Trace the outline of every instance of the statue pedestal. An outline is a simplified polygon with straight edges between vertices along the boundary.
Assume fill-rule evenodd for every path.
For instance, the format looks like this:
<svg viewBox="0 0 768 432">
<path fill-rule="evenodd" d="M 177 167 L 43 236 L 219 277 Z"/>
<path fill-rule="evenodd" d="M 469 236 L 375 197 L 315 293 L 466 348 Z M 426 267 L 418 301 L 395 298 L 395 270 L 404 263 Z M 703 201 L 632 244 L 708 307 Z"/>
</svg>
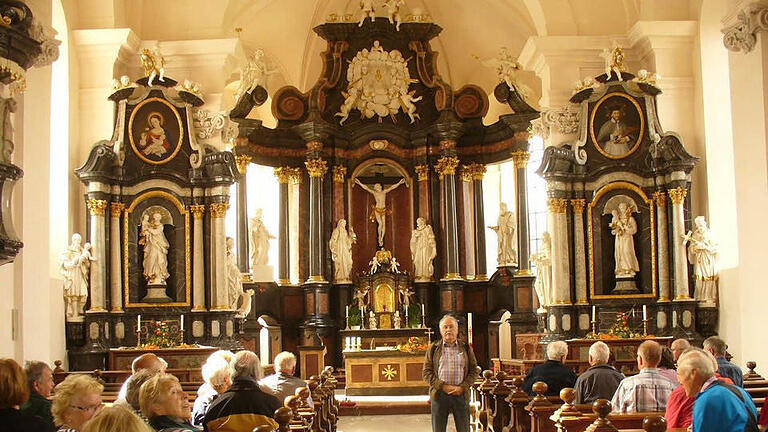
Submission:
<svg viewBox="0 0 768 432">
<path fill-rule="evenodd" d="M 252 276 L 254 282 L 274 282 L 274 275 L 273 266 L 269 265 L 254 265 L 252 269 Z"/>
<path fill-rule="evenodd" d="M 622 278 L 617 276 L 616 281 L 616 285 L 613 293 L 620 294 L 630 294 L 639 293 L 636 284 L 634 277 L 626 277 Z"/>
<path fill-rule="evenodd" d="M 147 285 L 147 292 L 146 296 L 142 300 L 143 302 L 152 303 L 168 303 L 173 301 L 166 293 L 166 288 L 168 287 L 164 284 L 154 284 L 152 285 Z"/>
</svg>

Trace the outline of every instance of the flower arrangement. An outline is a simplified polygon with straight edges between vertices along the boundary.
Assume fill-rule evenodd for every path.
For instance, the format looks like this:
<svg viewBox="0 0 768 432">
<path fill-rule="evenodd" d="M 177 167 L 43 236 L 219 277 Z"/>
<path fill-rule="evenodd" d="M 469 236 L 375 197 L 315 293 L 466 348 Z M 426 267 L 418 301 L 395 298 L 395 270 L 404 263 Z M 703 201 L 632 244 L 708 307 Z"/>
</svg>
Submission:
<svg viewBox="0 0 768 432">
<path fill-rule="evenodd" d="M 168 320 L 157 320 L 148 322 L 154 324 L 154 329 L 151 331 L 148 324 L 147 329 L 147 333 L 146 342 L 141 346 L 146 349 L 169 348 L 178 346 L 180 334 L 177 332 L 175 333 L 171 331 L 171 327 Z"/>
<path fill-rule="evenodd" d="M 398 344 L 397 349 L 402 352 L 413 353 L 425 352 L 428 348 L 428 344 L 421 338 L 413 336 L 409 338 L 407 343 L 403 344 Z"/>
<path fill-rule="evenodd" d="M 615 320 L 609 329 L 607 333 L 598 333 L 596 334 L 591 332 L 585 337 L 589 339 L 615 339 L 638 338 L 652 338 L 656 336 L 652 335 L 645 335 L 640 332 L 633 331 L 629 325 L 629 321 L 630 311 L 625 312 L 618 312 Z"/>
</svg>

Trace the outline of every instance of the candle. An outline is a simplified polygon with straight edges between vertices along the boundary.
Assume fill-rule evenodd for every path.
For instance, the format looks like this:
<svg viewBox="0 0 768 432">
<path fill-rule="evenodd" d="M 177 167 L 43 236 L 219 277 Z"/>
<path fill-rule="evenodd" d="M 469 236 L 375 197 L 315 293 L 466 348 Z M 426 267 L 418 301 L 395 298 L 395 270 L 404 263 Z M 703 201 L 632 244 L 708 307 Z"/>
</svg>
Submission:
<svg viewBox="0 0 768 432">
<path fill-rule="evenodd" d="M 645 305 L 643 305 L 643 319 L 644 321 L 648 319 L 647 316 L 647 306 Z"/>
<path fill-rule="evenodd" d="M 184 328 L 184 314 L 181 314 L 180 321 L 180 325 L 182 331 Z"/>
<path fill-rule="evenodd" d="M 345 317 L 348 318 L 349 316 L 349 306 L 347 306 L 349 305 L 345 306 Z"/>
<path fill-rule="evenodd" d="M 594 304 L 592 307 L 592 320 L 593 322 L 596 321 L 596 307 Z"/>
<path fill-rule="evenodd" d="M 421 307 L 422 316 L 425 318 L 425 307 L 423 303 L 422 302 Z"/>
<path fill-rule="evenodd" d="M 472 313 L 468 313 L 468 342 L 471 346 L 473 342 L 473 336 L 472 317 Z"/>
<path fill-rule="evenodd" d="M 137 317 L 137 331 L 140 331 L 141 323 L 141 314 L 138 314 Z"/>
</svg>

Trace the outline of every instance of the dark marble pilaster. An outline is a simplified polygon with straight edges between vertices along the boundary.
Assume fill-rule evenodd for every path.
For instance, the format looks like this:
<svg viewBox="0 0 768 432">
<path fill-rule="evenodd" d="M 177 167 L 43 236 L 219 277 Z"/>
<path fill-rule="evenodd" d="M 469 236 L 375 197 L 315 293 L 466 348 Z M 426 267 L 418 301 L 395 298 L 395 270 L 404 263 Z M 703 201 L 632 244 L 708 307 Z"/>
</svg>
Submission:
<svg viewBox="0 0 768 432">
<path fill-rule="evenodd" d="M 528 211 L 527 182 L 527 165 L 531 154 L 526 150 L 519 150 L 512 152 L 512 157 L 515 165 L 517 192 L 517 205 L 518 235 L 518 265 L 519 273 L 524 274 L 531 274 L 529 259 L 530 257 Z"/>
<path fill-rule="evenodd" d="M 487 266 L 485 252 L 486 248 L 484 210 L 483 187 L 482 182 L 484 173 L 486 172 L 486 166 L 479 164 L 473 164 L 469 166 L 472 177 L 473 195 L 474 228 L 474 239 L 476 252 L 475 255 L 475 280 L 483 280 L 487 279 Z"/>
<path fill-rule="evenodd" d="M 437 161 L 436 170 L 442 178 L 442 184 L 445 202 L 443 209 L 444 223 L 444 236 L 445 254 L 446 260 L 444 268 L 445 270 L 444 279 L 455 279 L 460 278 L 459 270 L 458 249 L 457 222 L 456 193 L 456 168 L 459 163 L 457 156 L 443 156 Z"/>
</svg>

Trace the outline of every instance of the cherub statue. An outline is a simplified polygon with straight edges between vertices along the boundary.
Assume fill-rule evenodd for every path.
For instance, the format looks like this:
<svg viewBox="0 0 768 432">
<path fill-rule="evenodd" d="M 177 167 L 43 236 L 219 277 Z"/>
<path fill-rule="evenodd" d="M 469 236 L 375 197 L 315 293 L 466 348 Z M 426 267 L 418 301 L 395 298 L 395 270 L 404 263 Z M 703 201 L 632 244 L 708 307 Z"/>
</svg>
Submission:
<svg viewBox="0 0 768 432">
<path fill-rule="evenodd" d="M 356 105 L 359 98 L 359 89 L 356 87 L 350 87 L 348 92 L 341 92 L 345 98 L 344 102 L 340 108 L 340 112 L 333 115 L 336 116 L 341 117 L 340 124 L 341 126 L 346 121 L 348 117 L 350 112 Z"/>
<path fill-rule="evenodd" d="M 518 81 L 517 76 L 522 67 L 512 55 L 506 47 L 501 47 L 498 56 L 494 58 L 483 60 L 482 64 L 487 67 L 494 69 L 500 82 L 505 82 L 510 89 L 519 93 L 526 100 L 533 94 L 533 90 Z M 479 60 L 479 56 L 473 55 L 473 57 Z"/>
<path fill-rule="evenodd" d="M 390 261 L 390 271 L 393 273 L 398 274 L 400 273 L 399 268 L 399 264 L 394 256 Z"/>
<path fill-rule="evenodd" d="M 372 22 L 376 21 L 375 20 L 375 16 L 374 1 L 372 0 L 361 0 L 359 2 L 362 15 L 359 23 L 359 27 L 363 27 L 362 26 L 366 18 L 370 17 Z"/>
<path fill-rule="evenodd" d="M 415 90 L 402 94 L 399 98 L 400 103 L 405 113 L 409 116 L 411 125 L 413 124 L 416 118 L 420 118 L 419 114 L 416 111 L 416 107 L 414 103 L 420 101 L 422 98 L 422 96 L 416 97 L 414 99 Z"/>
<path fill-rule="evenodd" d="M 604 59 L 605 65 L 605 73 L 609 80 L 611 77 L 611 72 L 615 73 L 619 81 L 624 81 L 621 72 L 625 70 L 623 62 L 625 57 L 622 48 L 619 46 L 617 41 L 613 41 L 611 50 L 604 48 L 600 56 Z"/>
<path fill-rule="evenodd" d="M 400 26 L 402 19 L 400 12 L 401 7 L 405 5 L 405 0 L 385 0 L 383 4 L 387 11 L 387 16 L 390 23 L 396 25 L 396 31 L 399 31 Z"/>
<path fill-rule="evenodd" d="M 380 263 L 376 257 L 375 255 L 369 263 L 370 267 L 370 274 L 374 274 L 378 269 L 380 267 Z"/>
<path fill-rule="evenodd" d="M 370 310 L 369 315 L 369 329 L 377 329 L 377 320 L 374 312 Z"/>
<path fill-rule="evenodd" d="M 400 329 L 401 327 L 401 319 L 399 311 L 397 311 L 394 313 L 393 320 L 393 324 L 395 329 Z"/>
<path fill-rule="evenodd" d="M 152 50 L 146 49 L 142 49 L 140 59 L 146 75 L 148 76 L 148 86 L 151 87 L 156 76 L 160 82 L 164 82 L 164 78 L 165 68 L 164 70 L 165 61 L 159 51 L 159 47 Z"/>
</svg>

